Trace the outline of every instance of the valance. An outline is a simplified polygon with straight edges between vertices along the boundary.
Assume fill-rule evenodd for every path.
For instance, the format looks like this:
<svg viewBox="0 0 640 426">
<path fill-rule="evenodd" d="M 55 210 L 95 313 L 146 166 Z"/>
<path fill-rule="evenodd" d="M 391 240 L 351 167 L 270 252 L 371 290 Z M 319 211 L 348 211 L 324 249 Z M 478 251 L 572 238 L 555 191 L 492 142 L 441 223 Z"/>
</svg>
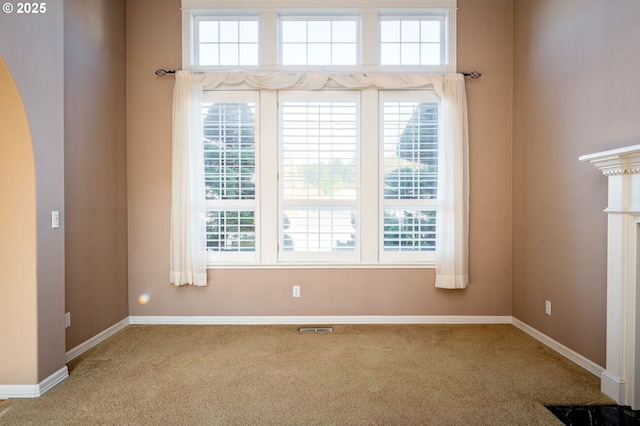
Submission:
<svg viewBox="0 0 640 426">
<path fill-rule="evenodd" d="M 289 73 L 285 72 L 252 72 L 240 70 L 234 71 L 201 73 L 185 71 L 177 71 L 176 79 L 185 78 L 192 84 L 211 90 L 226 86 L 235 86 L 244 85 L 254 89 L 279 90 L 304 90 L 308 91 L 326 89 L 358 89 L 373 88 L 393 90 L 410 89 L 433 89 L 442 99 L 444 95 L 444 76 L 439 74 L 394 74 L 372 73 L 344 73 L 322 72 Z"/>
</svg>

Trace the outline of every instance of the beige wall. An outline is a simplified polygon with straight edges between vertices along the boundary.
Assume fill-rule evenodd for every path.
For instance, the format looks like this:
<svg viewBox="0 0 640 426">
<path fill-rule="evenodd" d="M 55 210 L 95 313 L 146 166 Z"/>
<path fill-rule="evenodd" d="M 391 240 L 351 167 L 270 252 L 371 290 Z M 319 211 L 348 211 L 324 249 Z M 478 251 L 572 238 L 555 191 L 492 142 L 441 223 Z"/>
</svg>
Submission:
<svg viewBox="0 0 640 426">
<path fill-rule="evenodd" d="M 0 55 L 0 138 L 0 226 L 0 270 L 3 278 L 0 282 L 0 339 L 3 348 L 0 352 L 0 384 L 21 384 L 37 382 L 37 310 L 36 199 L 35 170 L 32 141 L 25 109 L 19 92 L 8 68 Z"/>
<path fill-rule="evenodd" d="M 0 14 L 0 51 L 14 79 L 26 111 L 34 151 L 36 196 L 35 227 L 37 259 L 36 271 L 37 277 L 36 300 L 24 299 L 15 295 L 6 303 L 12 303 L 28 312 L 38 311 L 34 318 L 23 323 L 15 319 L 10 320 L 11 326 L 16 328 L 16 333 L 23 333 L 28 336 L 32 333 L 32 321 L 37 321 L 37 372 L 34 379 L 37 383 L 65 366 L 64 336 L 64 225 L 63 92 L 63 9 L 62 0 L 49 0 L 46 13 L 37 15 Z M 51 229 L 51 210 L 61 211 L 62 223 L 60 229 Z M 3 275 L 0 286 L 29 284 L 29 279 L 16 283 L 7 282 Z M 7 350 L 21 352 L 22 347 L 12 347 Z M 27 277 L 34 271 L 26 271 Z M 35 384 L 31 379 L 26 384 Z M 2 234 L 0 239 L 9 238 Z"/>
<path fill-rule="evenodd" d="M 477 69 L 485 73 L 481 80 L 468 82 L 471 151 L 470 286 L 464 291 L 448 291 L 435 289 L 433 270 L 415 269 L 250 270 L 210 270 L 208 288 L 174 288 L 168 282 L 171 129 L 172 77 L 158 78 L 153 73 L 158 68 L 181 68 L 181 17 L 179 0 L 132 0 L 127 2 L 127 117 L 128 163 L 129 283 L 130 315 L 511 315 L 511 198 L 512 76 L 512 6 L 509 0 L 459 0 L 459 69 Z M 291 298 L 292 284 L 301 284 L 302 298 Z M 150 303 L 140 306 L 136 300 L 141 293 L 150 293 Z"/>
<path fill-rule="evenodd" d="M 71 349 L 128 316 L 126 201 L 126 171 L 125 22 L 125 0 L 65 0 L 64 20 L 65 170 L 65 194 L 66 228 L 65 232 L 66 270 L 66 311 L 71 313 L 71 327 L 66 330 L 66 349 Z"/>
<path fill-rule="evenodd" d="M 640 143 L 640 88 L 636 75 L 640 67 L 640 28 L 637 21 L 640 16 L 640 3 L 632 1 L 608 2 L 597 0 L 515 1 L 515 25 L 514 204 L 514 243 L 513 310 L 514 316 L 600 365 L 605 365 L 606 265 L 606 215 L 607 181 L 593 165 L 577 162 L 578 155 Z M 552 316 L 544 315 L 544 300 L 552 301 Z"/>
</svg>

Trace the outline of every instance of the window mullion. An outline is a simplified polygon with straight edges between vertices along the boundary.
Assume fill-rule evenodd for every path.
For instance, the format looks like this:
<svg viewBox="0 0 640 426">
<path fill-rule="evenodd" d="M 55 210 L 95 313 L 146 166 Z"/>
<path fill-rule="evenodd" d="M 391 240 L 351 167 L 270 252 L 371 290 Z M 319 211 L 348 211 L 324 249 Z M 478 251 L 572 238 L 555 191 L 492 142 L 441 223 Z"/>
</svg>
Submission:
<svg viewBox="0 0 640 426">
<path fill-rule="evenodd" d="M 278 13 L 274 10 L 263 10 L 260 14 L 260 40 L 259 44 L 260 64 L 263 66 L 274 66 L 278 64 Z"/>
<path fill-rule="evenodd" d="M 361 125 L 361 147 L 360 157 L 361 161 L 360 188 L 360 221 L 359 226 L 361 254 L 361 262 L 366 263 L 378 263 L 379 213 L 378 198 L 379 190 L 378 186 L 379 176 L 378 168 L 380 163 L 379 159 L 378 126 L 372 125 Z M 367 89 L 361 91 L 361 123 L 376 123 L 378 119 L 378 89 Z"/>
<path fill-rule="evenodd" d="M 364 9 L 361 13 L 361 46 L 362 64 L 366 66 L 376 66 L 379 62 L 379 42 L 378 19 L 378 14 L 377 10 Z"/>
<path fill-rule="evenodd" d="M 277 249 L 279 228 L 278 223 L 278 197 L 275 195 L 279 193 L 277 180 L 278 168 L 278 122 L 277 91 L 263 90 L 260 93 L 260 139 L 262 143 L 259 150 L 256 154 L 260 164 L 260 189 L 261 193 L 259 205 L 259 224 L 261 247 L 261 263 L 272 264 L 277 263 Z"/>
</svg>

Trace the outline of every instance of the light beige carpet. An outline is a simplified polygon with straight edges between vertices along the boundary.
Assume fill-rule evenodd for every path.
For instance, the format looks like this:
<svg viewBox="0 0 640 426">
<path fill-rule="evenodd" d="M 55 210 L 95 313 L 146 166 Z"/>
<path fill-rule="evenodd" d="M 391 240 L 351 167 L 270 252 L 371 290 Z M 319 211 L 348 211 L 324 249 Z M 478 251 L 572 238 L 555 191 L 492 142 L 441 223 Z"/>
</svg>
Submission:
<svg viewBox="0 0 640 426">
<path fill-rule="evenodd" d="M 511 325 L 336 325 L 332 333 L 300 334 L 295 326 L 128 326 L 70 363 L 70 377 L 39 399 L 12 399 L 0 403 L 0 425 L 471 425 L 557 425 L 561 424 L 543 405 L 548 404 L 609 404 L 613 402 L 599 392 L 600 379 L 551 350 Z"/>
</svg>

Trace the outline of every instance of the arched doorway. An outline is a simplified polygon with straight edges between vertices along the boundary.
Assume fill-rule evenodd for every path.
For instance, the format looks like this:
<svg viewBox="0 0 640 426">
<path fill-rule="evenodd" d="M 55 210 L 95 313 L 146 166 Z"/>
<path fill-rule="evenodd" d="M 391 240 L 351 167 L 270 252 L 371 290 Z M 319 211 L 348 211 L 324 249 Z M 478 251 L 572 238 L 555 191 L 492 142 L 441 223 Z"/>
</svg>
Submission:
<svg viewBox="0 0 640 426">
<path fill-rule="evenodd" d="M 0 284 L 0 340 L 8 350 L 0 351 L 0 384 L 33 384 L 38 382 L 37 317 L 37 269 L 36 186 L 34 154 L 31 133 L 24 105 L 19 91 L 4 59 L 0 56 L 0 137 L 0 266 L 1 275 Z"/>
</svg>

